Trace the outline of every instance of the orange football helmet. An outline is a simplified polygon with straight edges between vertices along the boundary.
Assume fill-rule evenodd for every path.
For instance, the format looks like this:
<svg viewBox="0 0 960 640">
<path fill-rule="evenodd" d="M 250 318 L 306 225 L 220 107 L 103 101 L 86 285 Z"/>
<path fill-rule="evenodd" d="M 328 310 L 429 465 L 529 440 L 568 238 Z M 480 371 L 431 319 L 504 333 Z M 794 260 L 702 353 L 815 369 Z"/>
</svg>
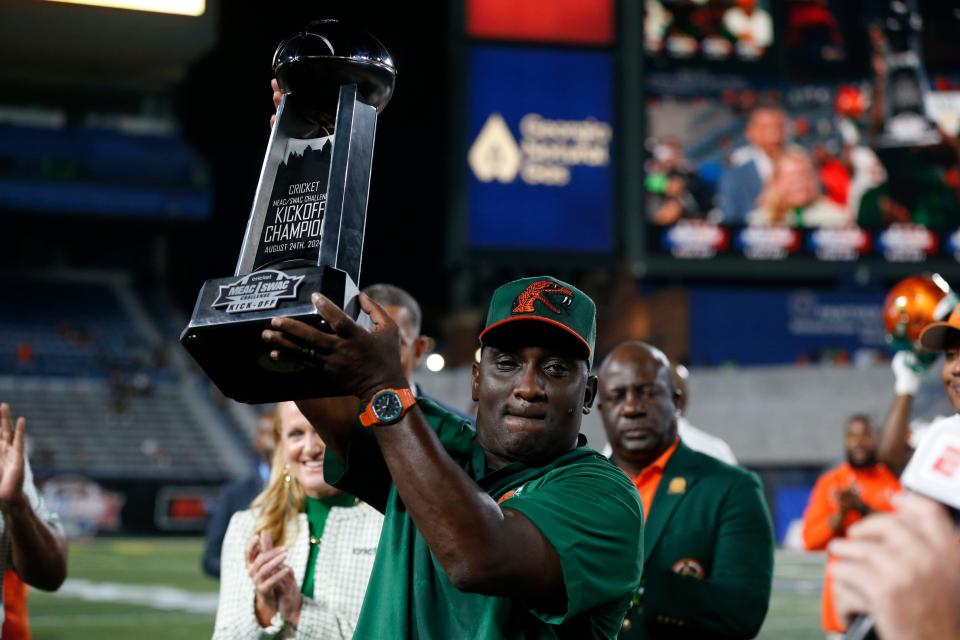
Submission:
<svg viewBox="0 0 960 640">
<path fill-rule="evenodd" d="M 958 298 L 943 278 L 937 274 L 923 274 L 908 277 L 898 282 L 888 293 L 883 305 L 883 314 L 884 324 L 888 339 L 892 342 L 906 341 L 919 348 L 919 336 L 925 326 L 930 323 L 945 320 L 957 304 Z"/>
</svg>

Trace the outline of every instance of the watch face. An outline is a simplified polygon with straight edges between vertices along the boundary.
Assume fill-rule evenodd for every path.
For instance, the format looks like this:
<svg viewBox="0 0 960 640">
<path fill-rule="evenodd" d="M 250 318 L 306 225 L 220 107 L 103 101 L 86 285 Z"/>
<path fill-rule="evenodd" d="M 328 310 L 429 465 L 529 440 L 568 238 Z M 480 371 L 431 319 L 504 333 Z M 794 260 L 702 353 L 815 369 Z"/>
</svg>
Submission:
<svg viewBox="0 0 960 640">
<path fill-rule="evenodd" d="M 397 393 L 388 390 L 380 392 L 373 400 L 372 407 L 374 413 L 379 421 L 388 423 L 397 420 L 402 413 L 403 409 L 401 399 Z"/>
</svg>

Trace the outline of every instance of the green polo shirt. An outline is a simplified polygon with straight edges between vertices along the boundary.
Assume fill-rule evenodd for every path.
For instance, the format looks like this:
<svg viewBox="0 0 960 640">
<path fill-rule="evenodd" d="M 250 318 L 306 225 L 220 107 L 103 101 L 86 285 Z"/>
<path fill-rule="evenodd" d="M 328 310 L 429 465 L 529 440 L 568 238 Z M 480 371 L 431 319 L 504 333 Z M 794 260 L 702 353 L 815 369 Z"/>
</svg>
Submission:
<svg viewBox="0 0 960 640">
<path fill-rule="evenodd" d="M 547 614 L 525 604 L 521 599 L 462 592 L 454 587 L 419 533 L 393 485 L 373 435 L 366 430 L 354 436 L 345 462 L 327 452 L 324 472 L 328 482 L 371 498 L 370 503 L 386 513 L 381 538 L 354 639 L 389 637 L 435 639 L 615 638 L 642 573 L 642 509 L 636 489 L 624 473 L 580 439 L 577 448 L 538 468 L 516 463 L 487 474 L 484 455 L 468 422 L 423 398 L 417 404 L 450 456 L 495 500 L 513 492 L 501 505 L 524 514 L 547 538 L 560 558 L 567 596 L 566 611 L 561 614 Z"/>
</svg>

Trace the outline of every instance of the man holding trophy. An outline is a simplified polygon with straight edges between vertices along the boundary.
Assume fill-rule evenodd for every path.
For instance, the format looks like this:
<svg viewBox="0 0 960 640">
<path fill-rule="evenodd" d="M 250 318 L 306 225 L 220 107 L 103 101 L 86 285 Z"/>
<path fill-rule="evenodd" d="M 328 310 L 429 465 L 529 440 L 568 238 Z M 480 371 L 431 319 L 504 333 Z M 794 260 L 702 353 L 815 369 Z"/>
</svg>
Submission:
<svg viewBox="0 0 960 640">
<path fill-rule="evenodd" d="M 280 45 L 273 66 L 283 93 L 235 276 L 205 283 L 182 343 L 226 395 L 248 403 L 293 399 L 327 445 L 323 477 L 385 513 L 384 529 L 354 637 L 501 638 L 615 638 L 640 580 L 642 565 L 642 510 L 637 492 L 624 474 L 579 436 L 581 417 L 590 411 L 598 385 L 590 373 L 596 332 L 595 303 L 577 288 L 548 276 L 513 281 L 494 291 L 483 333 L 481 359 L 473 369 L 472 396 L 479 405 L 475 432 L 467 421 L 414 394 L 400 364 L 398 326 L 383 308 L 357 291 L 376 116 L 392 95 L 395 71 L 389 53 L 371 36 L 334 21 L 318 21 Z"/>
<path fill-rule="evenodd" d="M 639 581 L 642 564 L 642 509 L 630 480 L 579 436 L 581 416 L 589 411 L 596 395 L 597 381 L 589 372 L 595 335 L 594 301 L 572 286 L 547 276 L 510 282 L 494 291 L 481 341 L 481 360 L 473 369 L 472 393 L 479 406 L 475 433 L 464 420 L 430 402 L 415 399 L 399 366 L 396 323 L 377 305 L 362 295 L 360 305 L 372 317 L 372 331 L 359 326 L 323 295 L 314 295 L 316 308 L 333 330 L 332 335 L 292 318 L 275 317 L 263 335 L 277 361 L 314 365 L 335 376 L 344 389 L 359 398 L 363 410 L 357 420 L 330 420 L 336 400 L 310 400 L 297 403 L 329 446 L 324 472 L 332 483 L 385 512 L 384 530 L 355 637 L 376 639 L 386 628 L 400 637 L 487 638 L 615 638 Z"/>
</svg>

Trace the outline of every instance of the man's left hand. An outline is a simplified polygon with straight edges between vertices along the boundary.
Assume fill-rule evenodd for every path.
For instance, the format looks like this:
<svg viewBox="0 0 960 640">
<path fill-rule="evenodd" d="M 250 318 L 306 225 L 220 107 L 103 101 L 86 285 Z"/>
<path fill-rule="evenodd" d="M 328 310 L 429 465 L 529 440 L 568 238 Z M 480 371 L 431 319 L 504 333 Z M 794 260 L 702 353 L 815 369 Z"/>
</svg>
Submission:
<svg viewBox="0 0 960 640">
<path fill-rule="evenodd" d="M 0 403 L 0 509 L 4 512 L 20 508 L 26 504 L 26 498 L 23 492 L 24 470 L 24 446 L 25 418 L 21 416 L 16 421 L 15 426 L 11 418 L 9 405 L 5 403 Z"/>
<path fill-rule="evenodd" d="M 372 332 L 362 328 L 326 297 L 314 292 L 312 299 L 318 313 L 329 325 L 332 333 L 326 332 L 300 321 L 285 317 L 272 318 L 270 328 L 263 331 L 263 339 L 277 348 L 271 352 L 271 358 L 298 361 L 322 370 L 324 375 L 335 379 L 344 391 L 360 398 L 362 404 L 366 404 L 376 392 L 384 388 L 408 386 L 401 366 L 399 354 L 400 337 L 396 323 L 379 305 L 364 294 L 359 294 L 360 307 L 370 315 L 373 326 Z"/>
</svg>

